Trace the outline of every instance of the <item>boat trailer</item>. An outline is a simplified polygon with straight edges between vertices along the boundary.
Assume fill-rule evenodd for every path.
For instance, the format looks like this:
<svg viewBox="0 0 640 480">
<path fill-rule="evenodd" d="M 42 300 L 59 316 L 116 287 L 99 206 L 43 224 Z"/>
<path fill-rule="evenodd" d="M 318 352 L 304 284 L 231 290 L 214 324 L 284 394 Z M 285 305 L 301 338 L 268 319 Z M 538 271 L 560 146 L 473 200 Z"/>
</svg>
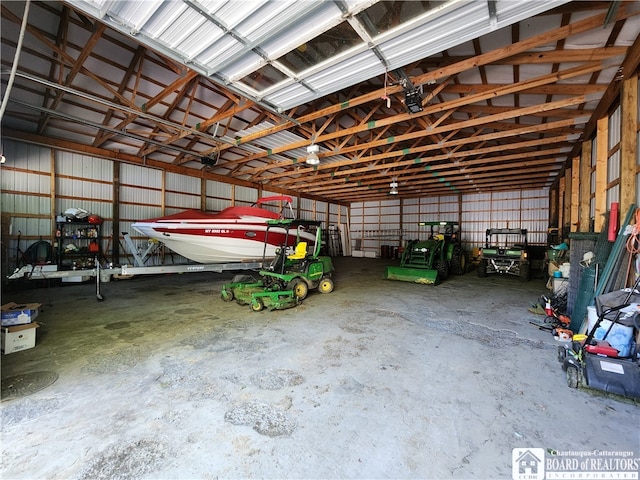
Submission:
<svg viewBox="0 0 640 480">
<path fill-rule="evenodd" d="M 125 265 L 117 267 L 110 266 L 101 268 L 97 255 L 94 262 L 95 267 L 88 269 L 64 270 L 58 270 L 56 265 L 47 264 L 39 265 L 26 265 L 16 270 L 7 278 L 11 280 L 17 279 L 40 280 L 69 278 L 81 276 L 95 277 L 96 282 L 96 297 L 99 302 L 105 300 L 100 290 L 103 276 L 108 277 L 115 275 L 121 276 L 152 275 L 175 273 L 209 272 L 220 273 L 232 271 L 253 270 L 258 270 L 262 268 L 262 262 L 238 262 L 214 264 L 179 264 L 146 266 L 145 264 L 150 255 L 157 247 L 157 242 L 149 242 L 147 249 L 143 254 L 139 253 L 128 233 L 123 233 L 125 240 L 132 252 L 136 266 Z"/>
</svg>

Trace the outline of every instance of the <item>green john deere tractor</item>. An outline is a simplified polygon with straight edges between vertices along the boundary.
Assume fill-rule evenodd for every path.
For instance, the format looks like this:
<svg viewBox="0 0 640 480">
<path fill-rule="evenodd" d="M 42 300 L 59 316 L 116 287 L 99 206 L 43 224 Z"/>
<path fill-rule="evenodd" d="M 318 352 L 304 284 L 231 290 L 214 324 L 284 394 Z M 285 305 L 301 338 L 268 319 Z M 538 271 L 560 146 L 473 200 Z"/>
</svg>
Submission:
<svg viewBox="0 0 640 480">
<path fill-rule="evenodd" d="M 426 240 L 411 240 L 407 242 L 401 257 L 400 266 L 390 266 L 386 268 L 384 278 L 394 280 L 425 284 L 436 285 L 448 278 L 449 274 L 463 275 L 466 270 L 466 256 L 461 244 L 459 226 L 458 222 L 437 221 L 433 222 L 420 222 L 419 226 L 430 226 L 430 237 Z"/>
<path fill-rule="evenodd" d="M 242 275 L 236 278 L 229 284 L 223 285 L 221 295 L 224 301 L 236 300 L 240 304 L 250 304 L 252 311 L 261 311 L 266 307 L 271 310 L 293 307 L 306 298 L 310 289 L 316 289 L 321 293 L 331 293 L 335 287 L 332 279 L 333 267 L 331 257 L 319 255 L 322 245 L 320 222 L 313 221 L 284 219 L 285 220 L 269 220 L 265 240 L 266 245 L 270 230 L 274 228 L 288 232 L 294 227 L 299 233 L 302 229 L 308 232 L 315 230 L 315 241 L 313 247 L 309 248 L 307 242 L 297 238 L 295 250 L 290 252 L 286 246 L 290 243 L 286 236 L 285 243 L 278 248 L 275 257 L 270 264 L 258 272 L 258 276 Z"/>
</svg>

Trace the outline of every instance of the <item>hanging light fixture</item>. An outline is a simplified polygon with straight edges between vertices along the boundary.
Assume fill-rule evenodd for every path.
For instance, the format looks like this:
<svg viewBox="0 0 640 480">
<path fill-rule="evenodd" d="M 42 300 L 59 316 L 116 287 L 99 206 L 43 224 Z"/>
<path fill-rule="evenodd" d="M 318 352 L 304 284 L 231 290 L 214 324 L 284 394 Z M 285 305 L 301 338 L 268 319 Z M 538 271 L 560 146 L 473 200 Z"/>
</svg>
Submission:
<svg viewBox="0 0 640 480">
<path fill-rule="evenodd" d="M 397 195 L 398 193 L 398 189 L 397 177 L 393 177 L 392 180 L 392 182 L 390 184 L 390 190 L 389 194 L 393 195 Z"/>
<path fill-rule="evenodd" d="M 311 145 L 307 147 L 307 152 L 308 154 L 306 160 L 305 160 L 307 164 L 312 165 L 318 165 L 320 162 L 317 152 L 319 151 L 319 145 L 315 145 Z"/>
</svg>

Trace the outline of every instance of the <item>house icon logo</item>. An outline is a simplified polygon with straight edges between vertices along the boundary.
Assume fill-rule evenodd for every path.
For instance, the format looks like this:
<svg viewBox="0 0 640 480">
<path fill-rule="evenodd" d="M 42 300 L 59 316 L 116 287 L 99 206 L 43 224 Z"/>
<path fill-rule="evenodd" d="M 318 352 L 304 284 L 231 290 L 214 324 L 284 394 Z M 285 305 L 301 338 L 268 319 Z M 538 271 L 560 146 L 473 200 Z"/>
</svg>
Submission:
<svg viewBox="0 0 640 480">
<path fill-rule="evenodd" d="M 513 480 L 544 480 L 545 476 L 544 461 L 545 450 L 541 448 L 514 448 L 512 451 L 512 476 Z"/>
</svg>

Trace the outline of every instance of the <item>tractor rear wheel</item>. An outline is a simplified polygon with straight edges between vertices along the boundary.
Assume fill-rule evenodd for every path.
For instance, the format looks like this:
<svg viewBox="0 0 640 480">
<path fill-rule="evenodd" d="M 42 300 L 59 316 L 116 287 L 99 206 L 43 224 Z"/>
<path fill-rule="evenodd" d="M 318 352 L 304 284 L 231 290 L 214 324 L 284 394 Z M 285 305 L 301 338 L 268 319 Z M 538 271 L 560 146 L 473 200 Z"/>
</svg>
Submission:
<svg viewBox="0 0 640 480">
<path fill-rule="evenodd" d="M 317 288 L 319 292 L 324 294 L 333 292 L 334 287 L 334 283 L 331 278 L 327 277 L 323 277 L 325 278 L 322 278 Z"/>
<path fill-rule="evenodd" d="M 459 245 L 455 245 L 452 255 L 450 266 L 450 270 L 452 274 L 457 275 L 461 275 L 465 273 L 466 269 L 466 259 L 464 250 Z"/>
<path fill-rule="evenodd" d="M 521 264 L 520 267 L 519 277 L 521 282 L 528 282 L 530 279 L 530 265 L 528 264 Z"/>
<path fill-rule="evenodd" d="M 479 265 L 478 263 L 477 271 L 478 277 L 479 277 L 483 278 L 487 276 L 487 261 L 485 260 L 480 260 Z"/>
<path fill-rule="evenodd" d="M 305 281 L 300 278 L 295 278 L 291 280 L 287 286 L 287 290 L 291 290 L 294 292 L 294 296 L 298 298 L 299 300 L 303 300 L 307 297 L 308 293 L 308 286 Z"/>
</svg>

